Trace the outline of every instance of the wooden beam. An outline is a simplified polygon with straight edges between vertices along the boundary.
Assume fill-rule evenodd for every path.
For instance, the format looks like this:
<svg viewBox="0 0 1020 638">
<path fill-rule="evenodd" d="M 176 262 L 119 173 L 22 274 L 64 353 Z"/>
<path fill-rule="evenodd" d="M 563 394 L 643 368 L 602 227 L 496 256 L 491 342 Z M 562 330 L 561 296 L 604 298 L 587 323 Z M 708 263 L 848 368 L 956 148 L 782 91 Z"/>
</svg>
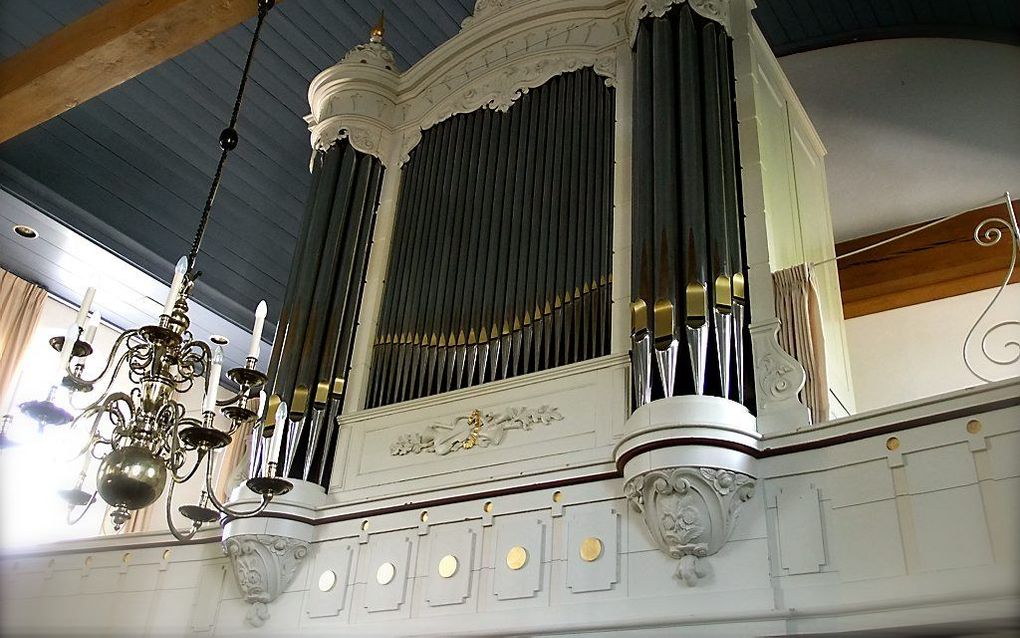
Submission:
<svg viewBox="0 0 1020 638">
<path fill-rule="evenodd" d="M 104 5 L 0 64 L 0 142 L 5 141 L 96 96 L 256 15 L 257 0 L 111 0 Z"/>
<path fill-rule="evenodd" d="M 1002 283 L 1010 261 L 1011 239 L 1007 230 L 1000 225 L 1003 237 L 995 246 L 979 246 L 974 240 L 974 228 L 985 219 L 995 217 L 1009 221 L 1008 209 L 1004 203 L 972 211 L 926 230 L 857 255 L 840 260 L 838 267 L 845 319 L 851 318 L 995 287 Z M 924 224 L 916 224 L 836 244 L 836 255 L 845 254 Z M 1011 282 L 1020 281 L 1020 271 L 1014 273 Z M 1014 210 L 1020 210 L 1020 199 L 1013 203 Z"/>
</svg>

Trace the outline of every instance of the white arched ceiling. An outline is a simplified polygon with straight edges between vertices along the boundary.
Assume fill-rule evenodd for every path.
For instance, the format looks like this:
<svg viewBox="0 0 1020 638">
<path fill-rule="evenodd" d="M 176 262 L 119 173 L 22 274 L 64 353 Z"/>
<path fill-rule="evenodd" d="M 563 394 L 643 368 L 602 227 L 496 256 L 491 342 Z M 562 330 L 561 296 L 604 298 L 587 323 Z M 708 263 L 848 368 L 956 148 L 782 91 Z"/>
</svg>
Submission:
<svg viewBox="0 0 1020 638">
<path fill-rule="evenodd" d="M 837 242 L 972 208 L 1010 189 L 1014 197 L 1020 197 L 1020 47 L 968 40 L 930 39 L 898 39 L 857 43 L 786 56 L 779 60 L 829 151 L 826 159 L 834 232 Z"/>
</svg>

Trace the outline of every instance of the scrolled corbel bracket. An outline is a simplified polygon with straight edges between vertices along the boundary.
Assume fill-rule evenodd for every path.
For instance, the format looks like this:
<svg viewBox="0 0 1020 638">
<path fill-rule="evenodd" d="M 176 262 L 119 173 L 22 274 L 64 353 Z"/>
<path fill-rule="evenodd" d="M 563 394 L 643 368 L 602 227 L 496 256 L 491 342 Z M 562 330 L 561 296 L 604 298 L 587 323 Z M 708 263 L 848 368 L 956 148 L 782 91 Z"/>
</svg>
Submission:
<svg viewBox="0 0 1020 638">
<path fill-rule="evenodd" d="M 627 10 L 627 25 L 631 46 L 637 37 L 638 26 L 641 20 L 649 16 L 658 18 L 665 16 L 672 7 L 686 3 L 697 13 L 703 17 L 721 24 L 726 31 L 732 35 L 730 28 L 730 0 L 631 0 Z"/>
<path fill-rule="evenodd" d="M 808 426 L 810 422 L 809 409 L 798 397 L 806 382 L 806 373 L 803 365 L 781 347 L 777 338 L 781 320 L 774 318 L 766 322 L 752 323 L 749 327 L 753 358 L 757 408 L 757 421 L 759 430 L 764 433 L 791 431 Z"/>
<path fill-rule="evenodd" d="M 268 607 L 292 582 L 298 568 L 310 551 L 310 542 L 284 536 L 264 534 L 242 534 L 226 539 L 223 543 L 224 549 L 230 559 L 243 599 L 251 605 L 246 616 L 247 621 L 254 627 L 262 626 L 270 616 Z"/>
<path fill-rule="evenodd" d="M 625 483 L 624 493 L 634 510 L 641 514 L 651 537 L 662 552 L 679 561 L 675 577 L 692 587 L 708 573 L 705 558 L 718 552 L 729 538 L 742 505 L 754 496 L 755 480 L 749 475 L 717 468 L 682 466 L 651 470 L 634 475 Z"/>
<path fill-rule="evenodd" d="M 637 409 L 628 420 L 627 431 L 615 450 L 616 463 L 624 478 L 623 493 L 641 519 L 652 541 L 666 556 L 677 561 L 675 578 L 692 587 L 710 573 L 706 559 L 722 549 L 731 535 L 743 505 L 753 498 L 755 491 L 755 459 L 761 438 L 755 428 L 755 419 L 741 404 L 725 399 L 708 396 L 680 396 L 656 400 Z"/>
<path fill-rule="evenodd" d="M 311 551 L 311 543 L 315 536 L 314 526 L 301 520 L 314 518 L 316 510 L 329 501 L 322 488 L 312 483 L 291 479 L 295 487 L 286 494 L 275 499 L 266 512 L 290 515 L 289 519 L 261 516 L 228 520 L 224 524 L 222 546 L 231 563 L 242 597 L 250 606 L 246 615 L 248 623 L 256 627 L 261 627 L 270 616 L 269 605 L 279 597 L 293 581 L 297 572 Z M 245 507 L 259 498 L 243 484 L 232 492 L 228 505 L 232 507 Z"/>
</svg>

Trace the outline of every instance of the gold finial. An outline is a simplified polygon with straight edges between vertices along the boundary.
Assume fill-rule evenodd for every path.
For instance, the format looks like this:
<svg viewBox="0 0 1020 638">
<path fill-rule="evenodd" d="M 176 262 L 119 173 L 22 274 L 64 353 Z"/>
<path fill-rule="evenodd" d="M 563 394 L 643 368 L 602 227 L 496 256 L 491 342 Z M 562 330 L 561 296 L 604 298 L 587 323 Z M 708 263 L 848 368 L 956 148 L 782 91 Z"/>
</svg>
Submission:
<svg viewBox="0 0 1020 638">
<path fill-rule="evenodd" d="M 370 30 L 370 41 L 375 43 L 382 42 L 385 28 L 385 15 L 383 10 L 376 25 Z"/>
</svg>

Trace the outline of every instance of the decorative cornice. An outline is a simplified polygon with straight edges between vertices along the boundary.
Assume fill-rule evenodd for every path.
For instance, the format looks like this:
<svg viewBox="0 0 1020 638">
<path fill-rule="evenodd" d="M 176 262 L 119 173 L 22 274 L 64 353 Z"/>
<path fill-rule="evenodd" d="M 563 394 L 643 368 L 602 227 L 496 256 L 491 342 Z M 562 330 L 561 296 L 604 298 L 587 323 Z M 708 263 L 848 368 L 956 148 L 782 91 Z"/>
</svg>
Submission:
<svg viewBox="0 0 1020 638">
<path fill-rule="evenodd" d="M 592 67 L 596 73 L 604 78 L 607 86 L 615 86 L 617 67 L 617 54 L 615 50 L 601 53 L 586 51 L 570 51 L 558 54 L 532 55 L 514 64 L 501 63 L 489 69 L 482 67 L 471 69 L 471 62 L 465 64 L 463 77 L 467 78 L 474 72 L 479 73 L 459 89 L 434 101 L 428 90 L 424 98 L 430 108 L 417 119 L 417 125 L 406 131 L 402 138 L 398 163 L 402 164 L 408 161 L 410 152 L 420 142 L 423 131 L 457 114 L 469 113 L 482 108 L 505 112 L 521 97 L 529 91 L 542 85 L 554 77 L 586 67 Z"/>
<path fill-rule="evenodd" d="M 535 0 L 476 0 L 472 14 L 464 19 L 461 24 L 461 29 L 467 29 L 481 21 L 487 19 L 492 16 L 497 15 L 514 7 Z"/>
<path fill-rule="evenodd" d="M 268 604 L 275 600 L 292 581 L 299 566 L 308 553 L 310 546 L 309 542 L 283 536 L 257 534 L 243 534 L 227 538 L 223 543 L 224 549 L 231 561 L 243 599 L 251 605 L 245 618 L 252 626 L 259 627 L 269 618 Z"/>
<path fill-rule="evenodd" d="M 686 3 L 697 13 L 703 17 L 721 24 L 726 31 L 730 32 L 729 18 L 730 10 L 730 0 L 632 0 L 627 11 L 627 24 L 630 42 L 632 46 L 636 38 L 639 22 L 646 17 L 663 17 L 673 6 Z"/>
<path fill-rule="evenodd" d="M 590 66 L 613 87 L 617 76 L 617 57 L 625 47 L 627 34 L 621 5 L 613 0 L 478 0 L 474 17 L 464 22 L 464 30 L 433 51 L 405 73 L 397 73 L 384 63 L 383 54 L 364 45 L 351 51 L 341 62 L 317 75 L 309 89 L 311 143 L 314 149 L 325 149 L 346 135 L 356 149 L 377 156 L 388 167 L 400 167 L 420 140 L 422 131 L 452 116 L 485 108 L 506 111 L 521 95 L 560 74 Z"/>
<path fill-rule="evenodd" d="M 679 561 L 675 576 L 691 587 L 708 573 L 705 558 L 719 551 L 729 538 L 741 506 L 753 497 L 755 485 L 753 477 L 727 470 L 705 467 L 667 467 L 637 474 L 624 484 L 624 493 L 635 510 L 640 513 L 653 540 L 662 552 Z"/>
<path fill-rule="evenodd" d="M 390 447 L 391 456 L 425 453 L 446 454 L 475 447 L 494 447 L 502 443 L 508 431 L 515 430 L 530 431 L 536 425 L 547 425 L 554 421 L 564 420 L 557 407 L 542 406 L 538 408 L 508 408 L 500 412 L 482 412 L 475 409 L 470 415 L 457 417 L 451 423 L 437 423 L 430 426 L 428 431 L 401 435 Z"/>
</svg>

